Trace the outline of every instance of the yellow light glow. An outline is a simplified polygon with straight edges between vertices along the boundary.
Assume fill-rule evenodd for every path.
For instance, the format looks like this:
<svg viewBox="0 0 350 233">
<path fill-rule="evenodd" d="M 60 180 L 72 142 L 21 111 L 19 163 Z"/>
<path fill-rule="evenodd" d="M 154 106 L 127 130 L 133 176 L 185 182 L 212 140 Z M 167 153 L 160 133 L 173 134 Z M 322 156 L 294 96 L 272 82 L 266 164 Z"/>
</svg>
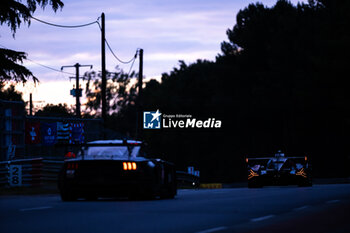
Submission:
<svg viewBox="0 0 350 233">
<path fill-rule="evenodd" d="M 132 170 L 136 170 L 137 166 L 135 162 L 133 162 L 132 165 Z"/>
<path fill-rule="evenodd" d="M 131 162 L 129 162 L 127 163 L 128 167 L 128 170 L 131 170 L 132 169 L 132 165 Z"/>
<path fill-rule="evenodd" d="M 254 172 L 251 168 L 250 173 L 248 176 L 248 180 L 256 176 L 259 176 L 259 174 L 255 172 Z"/>
<path fill-rule="evenodd" d="M 126 162 L 123 162 L 123 169 L 126 170 L 128 169 L 128 167 Z"/>
</svg>

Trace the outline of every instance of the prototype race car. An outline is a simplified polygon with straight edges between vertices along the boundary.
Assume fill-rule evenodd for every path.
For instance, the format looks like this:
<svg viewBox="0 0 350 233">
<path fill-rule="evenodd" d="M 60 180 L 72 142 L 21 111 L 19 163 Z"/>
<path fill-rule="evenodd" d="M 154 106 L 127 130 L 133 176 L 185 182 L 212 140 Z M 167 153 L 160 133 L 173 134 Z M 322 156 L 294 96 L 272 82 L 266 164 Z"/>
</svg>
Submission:
<svg viewBox="0 0 350 233">
<path fill-rule="evenodd" d="M 266 185 L 288 185 L 292 184 L 302 186 L 312 186 L 311 169 L 309 165 L 307 156 L 301 157 L 285 157 L 283 152 L 279 151 L 274 157 L 252 158 L 246 158 L 246 160 L 248 171 L 248 187 L 253 188 L 262 187 Z"/>
<path fill-rule="evenodd" d="M 129 140 L 102 140 L 91 142 L 83 145 L 77 155 L 72 152 L 67 153 L 68 160 L 66 159 L 59 175 L 58 186 L 62 201 L 72 201 L 78 198 L 84 198 L 93 200 L 99 197 L 115 197 L 122 196 L 134 198 L 152 198 L 158 196 L 162 198 L 174 198 L 177 192 L 175 168 L 173 164 L 159 159 L 149 159 L 141 156 L 141 142 Z"/>
</svg>

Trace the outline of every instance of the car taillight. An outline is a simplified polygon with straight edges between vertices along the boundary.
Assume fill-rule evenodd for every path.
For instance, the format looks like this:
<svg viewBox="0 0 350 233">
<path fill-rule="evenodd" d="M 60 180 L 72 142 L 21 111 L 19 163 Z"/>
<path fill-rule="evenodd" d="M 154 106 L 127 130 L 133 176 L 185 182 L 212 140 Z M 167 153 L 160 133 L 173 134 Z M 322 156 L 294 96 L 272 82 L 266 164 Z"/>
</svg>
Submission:
<svg viewBox="0 0 350 233">
<path fill-rule="evenodd" d="M 137 165 L 136 162 L 123 162 L 123 170 L 135 170 L 137 169 Z"/>
<path fill-rule="evenodd" d="M 250 169 L 248 177 L 248 181 L 249 180 L 254 177 L 259 176 L 259 174 L 251 169 Z"/>
<path fill-rule="evenodd" d="M 305 178 L 307 178 L 307 173 L 306 173 L 304 168 L 301 168 L 297 173 L 296 171 L 296 175 L 301 176 Z"/>
<path fill-rule="evenodd" d="M 69 178 L 73 178 L 75 176 L 76 170 L 77 170 L 79 166 L 78 163 L 74 162 L 69 162 L 68 164 L 67 162 L 66 169 L 66 177 Z"/>
<path fill-rule="evenodd" d="M 79 165 L 77 164 L 79 163 L 67 163 L 67 169 L 73 170 L 77 170 Z"/>
<path fill-rule="evenodd" d="M 65 156 L 65 158 L 76 158 L 76 156 L 74 152 L 68 152 Z"/>
</svg>

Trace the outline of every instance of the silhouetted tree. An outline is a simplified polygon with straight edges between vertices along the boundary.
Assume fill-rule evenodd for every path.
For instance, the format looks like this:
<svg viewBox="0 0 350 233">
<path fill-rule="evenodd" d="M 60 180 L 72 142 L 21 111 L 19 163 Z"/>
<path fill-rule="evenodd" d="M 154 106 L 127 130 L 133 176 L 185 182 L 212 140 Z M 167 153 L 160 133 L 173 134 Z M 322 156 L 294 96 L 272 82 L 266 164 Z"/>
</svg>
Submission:
<svg viewBox="0 0 350 233">
<path fill-rule="evenodd" d="M 347 66 L 350 49 L 349 38 L 350 38 L 349 1 L 327 0 L 311 1 L 294 6 L 289 1 L 281 0 L 271 7 L 267 7 L 259 3 L 249 5 L 237 14 L 236 25 L 227 30 L 228 41 L 221 43 L 221 52 L 215 62 L 199 60 L 192 64 L 187 64 L 180 60 L 179 67 L 162 75 L 162 82 L 152 80 L 146 84 L 143 94 L 144 110 L 159 110 L 166 114 L 191 114 L 196 118 L 206 119 L 212 116 L 223 121 L 222 129 L 181 129 L 143 130 L 143 139 L 148 143 L 153 154 L 174 162 L 180 167 L 176 169 L 183 170 L 188 165 L 193 165 L 201 170 L 201 181 L 224 181 L 228 182 L 245 179 L 244 155 L 256 156 L 272 154 L 280 148 L 288 154 L 311 156 L 316 176 L 348 176 L 349 154 L 347 149 L 350 127 L 348 114 L 350 98 L 347 83 Z M 134 110 L 133 106 L 126 105 L 118 111 L 129 114 L 120 115 L 113 124 L 127 126 L 130 130 L 136 119 L 131 117 Z"/>
<path fill-rule="evenodd" d="M 106 90 L 107 108 L 107 112 L 111 114 L 118 111 L 127 106 L 135 104 L 136 92 L 136 86 L 130 83 L 131 79 L 137 76 L 136 72 L 132 72 L 129 74 L 124 73 L 124 71 L 117 68 L 115 72 L 112 73 L 107 71 L 107 85 Z M 84 78 L 88 80 L 85 91 L 87 99 L 87 103 L 85 105 L 85 109 L 86 113 L 93 114 L 98 117 L 101 113 L 101 74 L 98 74 L 94 71 L 84 73 Z"/>
<path fill-rule="evenodd" d="M 15 90 L 15 86 L 13 85 L 11 85 L 5 89 L 4 86 L 5 86 L 4 84 L 0 82 L 0 99 L 4 100 L 13 101 L 23 101 L 22 97 L 22 93 Z"/>
<path fill-rule="evenodd" d="M 75 115 L 73 110 L 68 107 L 66 103 L 62 104 L 60 103 L 56 105 L 54 104 L 48 104 L 45 106 L 40 110 L 35 113 L 35 116 L 55 117 L 72 117 Z"/>
<path fill-rule="evenodd" d="M 22 1 L 10 0 L 2 0 L 0 3 L 0 21 L 1 25 L 5 24 L 10 27 L 14 37 L 17 29 L 19 28 L 22 23 L 26 23 L 29 27 L 31 20 L 31 16 L 35 11 L 38 7 L 45 8 L 49 4 L 55 12 L 65 4 L 60 0 L 27 0 L 25 5 Z M 34 82 L 39 81 L 27 68 L 20 64 L 25 60 L 27 56 L 25 52 L 16 51 L 2 47 L 0 50 L 0 81 L 2 82 L 10 80 L 13 80 L 17 82 L 25 82 L 29 79 L 32 78 Z"/>
</svg>

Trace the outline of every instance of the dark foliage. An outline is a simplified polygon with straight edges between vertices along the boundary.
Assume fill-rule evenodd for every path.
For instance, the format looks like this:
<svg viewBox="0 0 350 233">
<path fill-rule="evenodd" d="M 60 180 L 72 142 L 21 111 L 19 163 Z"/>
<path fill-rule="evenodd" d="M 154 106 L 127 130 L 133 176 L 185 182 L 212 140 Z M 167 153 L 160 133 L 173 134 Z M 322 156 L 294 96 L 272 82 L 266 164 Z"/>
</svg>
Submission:
<svg viewBox="0 0 350 233">
<path fill-rule="evenodd" d="M 57 105 L 52 104 L 48 104 L 42 108 L 42 109 L 36 112 L 35 116 L 54 117 L 74 117 L 74 111 L 68 108 L 67 104 L 61 104 L 61 103 Z"/>
<path fill-rule="evenodd" d="M 31 15 L 36 11 L 37 7 L 41 7 L 43 9 L 49 4 L 55 12 L 59 9 L 63 7 L 64 3 L 60 0 L 25 0 L 26 4 L 21 1 L 13 0 L 1 0 L 0 5 L 0 25 L 6 24 L 10 28 L 12 32 L 14 37 L 17 29 L 24 23 L 30 25 Z M 29 79 L 32 78 L 34 82 L 37 82 L 38 80 L 27 68 L 20 64 L 27 57 L 26 53 L 22 52 L 15 51 L 8 49 L 4 48 L 0 48 L 0 81 L 2 82 L 10 80 L 13 80 L 17 82 L 25 82 Z"/>
<path fill-rule="evenodd" d="M 32 78 L 34 82 L 37 82 L 38 80 L 28 69 L 20 64 L 18 63 L 22 63 L 25 58 L 26 60 L 26 54 L 23 52 L 19 52 L 12 50 L 0 48 L 0 62 L 1 66 L 0 73 L 0 80 L 1 82 L 8 81 L 12 80 L 18 82 L 23 82 L 23 83 L 30 78 Z"/>
<path fill-rule="evenodd" d="M 150 144 L 152 152 L 176 163 L 179 169 L 185 169 L 185 165 L 193 165 L 201 170 L 202 179 L 208 181 L 228 181 L 241 180 L 245 178 L 244 156 L 248 155 L 253 156 L 272 154 L 280 149 L 291 155 L 302 155 L 307 154 L 311 157 L 315 176 L 349 176 L 349 151 L 346 146 L 349 139 L 350 122 L 348 113 L 350 98 L 347 83 L 347 63 L 349 63 L 350 42 L 350 3 L 346 1 L 311 1 L 307 4 L 293 5 L 287 1 L 280 0 L 273 7 L 268 8 L 259 3 L 251 4 L 237 14 L 236 26 L 227 30 L 228 41 L 221 43 L 222 51 L 215 62 L 198 61 L 190 66 L 181 61 L 179 67 L 167 74 L 163 74 L 161 84 L 154 80 L 148 83 L 144 91 L 144 110 L 159 110 L 163 113 L 170 114 L 182 113 L 205 119 L 211 117 L 222 120 L 223 124 L 222 129 L 187 129 L 150 131 L 144 130 L 144 139 Z"/>
<path fill-rule="evenodd" d="M 22 97 L 22 93 L 19 92 L 15 90 L 15 86 L 13 85 L 11 85 L 5 89 L 4 86 L 4 84 L 0 82 L 0 100 L 15 101 L 23 101 Z"/>
<path fill-rule="evenodd" d="M 202 181 L 217 181 L 228 182 L 246 179 L 244 156 L 259 156 L 270 155 L 281 149 L 288 155 L 310 156 L 315 176 L 324 177 L 349 176 L 349 152 L 347 148 L 350 128 L 349 104 L 350 100 L 347 81 L 350 46 L 350 2 L 338 0 L 321 0 L 295 6 L 287 1 L 279 0 L 271 9 L 260 4 L 251 4 L 237 14 L 236 25 L 227 31 L 228 40 L 221 44 L 222 51 L 214 62 L 199 60 L 193 64 L 188 65 L 181 61 L 178 68 L 162 75 L 162 82 L 152 80 L 146 84 L 143 93 L 143 110 L 158 110 L 164 114 L 189 114 L 198 119 L 216 118 L 223 122 L 221 129 L 177 129 L 143 130 L 143 139 L 148 143 L 151 154 L 175 162 L 177 169 L 182 170 L 191 165 L 200 170 Z M 135 105 L 128 104 L 119 110 L 122 114 L 110 121 L 132 134 L 135 132 L 133 126 L 136 119 L 136 110 Z"/>
</svg>

